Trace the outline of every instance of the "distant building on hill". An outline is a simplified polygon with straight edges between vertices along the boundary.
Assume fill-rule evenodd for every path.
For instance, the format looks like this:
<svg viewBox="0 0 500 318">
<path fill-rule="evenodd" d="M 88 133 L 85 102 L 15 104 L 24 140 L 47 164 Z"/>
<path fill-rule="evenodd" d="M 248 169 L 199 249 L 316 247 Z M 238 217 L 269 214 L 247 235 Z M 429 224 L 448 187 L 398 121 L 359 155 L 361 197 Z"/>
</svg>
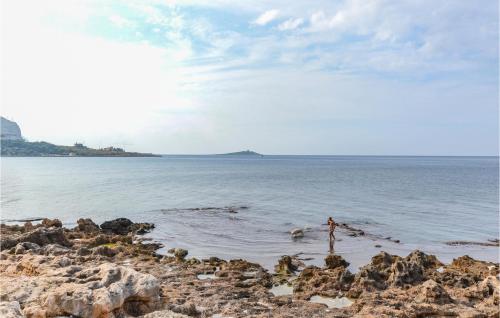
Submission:
<svg viewBox="0 0 500 318">
<path fill-rule="evenodd" d="M 1 127 L 1 134 L 0 139 L 3 140 L 18 140 L 22 141 L 23 139 L 21 133 L 20 126 L 19 128 L 18 124 L 3 117 L 0 117 L 1 119 L 0 125 Z"/>
</svg>

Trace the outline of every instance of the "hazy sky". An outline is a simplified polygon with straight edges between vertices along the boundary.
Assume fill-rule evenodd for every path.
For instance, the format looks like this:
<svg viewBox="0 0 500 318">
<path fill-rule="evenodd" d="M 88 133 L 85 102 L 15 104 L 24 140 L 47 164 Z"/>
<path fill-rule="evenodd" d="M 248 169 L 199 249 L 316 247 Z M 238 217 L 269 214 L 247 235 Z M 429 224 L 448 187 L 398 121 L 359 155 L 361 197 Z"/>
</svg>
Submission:
<svg viewBox="0 0 500 318">
<path fill-rule="evenodd" d="M 130 1 L 12 0 L 1 2 L 1 114 L 20 123 L 24 137 L 32 141 L 44 140 L 59 144 L 71 144 L 78 140 L 95 147 L 113 145 L 131 150 L 161 153 L 217 153 L 249 149 L 268 154 L 379 154 L 494 155 L 498 153 L 498 5 L 497 0 L 359 1 L 304 0 L 250 1 L 218 0 L 196 1 Z"/>
</svg>

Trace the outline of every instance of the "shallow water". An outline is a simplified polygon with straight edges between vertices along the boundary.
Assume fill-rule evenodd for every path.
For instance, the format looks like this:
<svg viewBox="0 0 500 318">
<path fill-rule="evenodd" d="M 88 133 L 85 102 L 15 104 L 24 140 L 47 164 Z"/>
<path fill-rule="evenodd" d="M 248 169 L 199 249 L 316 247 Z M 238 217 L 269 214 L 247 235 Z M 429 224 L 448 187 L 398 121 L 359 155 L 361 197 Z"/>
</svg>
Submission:
<svg viewBox="0 0 500 318">
<path fill-rule="evenodd" d="M 338 297 L 336 298 L 326 297 L 315 295 L 310 298 L 309 302 L 324 304 L 328 306 L 328 308 L 342 308 L 350 306 L 353 302 L 349 299 L 345 297 Z"/>
<path fill-rule="evenodd" d="M 331 215 L 339 222 L 346 222 L 378 237 L 388 236 L 400 240 L 402 244 L 366 237 L 349 237 L 342 229 L 338 229 L 335 251 L 349 260 L 354 269 L 381 250 L 405 255 L 415 248 L 438 254 L 444 262 L 466 253 L 474 257 L 492 260 L 498 259 L 498 249 L 494 247 L 470 246 L 447 246 L 444 242 L 459 240 L 483 242 L 498 236 L 498 157 L 419 157 L 267 156 L 263 158 L 229 158 L 210 156 L 169 156 L 160 158 L 1 158 L 1 217 L 3 221 L 37 217 L 59 218 L 68 226 L 73 226 L 79 217 L 89 217 L 98 222 L 124 216 L 135 221 L 154 222 L 157 227 L 149 236 L 164 243 L 166 248 L 181 247 L 189 250 L 189 256 L 203 257 L 242 258 L 260 262 L 270 269 L 280 255 L 304 252 L 302 256 L 315 258 L 310 262 L 320 264 L 328 251 L 325 219 Z M 289 233 L 292 228 L 308 228 L 303 239 L 292 240 Z"/>
<path fill-rule="evenodd" d="M 277 285 L 272 287 L 269 291 L 275 296 L 292 295 L 293 293 L 293 287 L 288 285 L 289 284 L 280 284 L 282 285 Z"/>
</svg>

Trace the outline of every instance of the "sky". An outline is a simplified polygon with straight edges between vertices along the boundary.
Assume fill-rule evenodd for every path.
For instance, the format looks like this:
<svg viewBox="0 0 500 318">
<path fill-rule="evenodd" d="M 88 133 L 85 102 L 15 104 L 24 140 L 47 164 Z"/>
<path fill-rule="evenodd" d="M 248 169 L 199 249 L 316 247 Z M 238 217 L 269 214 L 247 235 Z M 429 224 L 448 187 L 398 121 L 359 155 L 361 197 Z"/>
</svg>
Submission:
<svg viewBox="0 0 500 318">
<path fill-rule="evenodd" d="M 498 4 L 497 0 L 471 1 L 441 0 L 362 0 L 232 1 L 228 0 L 138 1 L 11 0 L 1 2 L 0 79 L 0 113 L 20 125 L 25 138 L 31 141 L 43 140 L 58 144 L 72 144 L 77 141 L 93 147 L 118 146 L 127 150 L 171 154 L 205 154 L 229 152 L 249 149 L 266 154 L 365 155 L 498 155 L 499 88 L 498 71 Z"/>
</svg>

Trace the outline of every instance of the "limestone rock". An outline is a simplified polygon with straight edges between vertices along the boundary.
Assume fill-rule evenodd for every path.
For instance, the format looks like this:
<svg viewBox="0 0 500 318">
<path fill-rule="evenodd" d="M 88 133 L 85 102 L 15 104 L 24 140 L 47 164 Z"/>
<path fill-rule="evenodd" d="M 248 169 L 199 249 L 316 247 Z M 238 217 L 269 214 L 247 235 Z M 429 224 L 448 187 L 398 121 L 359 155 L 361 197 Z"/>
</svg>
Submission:
<svg viewBox="0 0 500 318">
<path fill-rule="evenodd" d="M 54 228 L 56 227 L 49 228 L 41 227 L 29 232 L 23 234 L 16 238 L 2 238 L 1 243 L 2 249 L 8 249 L 20 243 L 25 242 L 29 242 L 37 244 L 40 246 L 55 243 L 65 246 L 72 246 L 65 236 L 62 228 Z"/>
<path fill-rule="evenodd" d="M 0 304 L 0 317 L 7 318 L 20 318 L 24 317 L 21 311 L 19 302 L 15 301 L 7 302 L 9 301 L 1 301 Z"/>
<path fill-rule="evenodd" d="M 42 225 L 45 227 L 62 227 L 62 222 L 58 219 L 53 219 L 53 220 L 46 218 L 45 217 L 42 221 Z"/>
<path fill-rule="evenodd" d="M 118 218 L 113 220 L 104 222 L 100 226 L 102 230 L 108 233 L 110 233 L 124 235 L 128 234 L 130 231 L 129 227 L 134 223 L 130 220 L 126 218 Z"/>
<path fill-rule="evenodd" d="M 113 312 L 120 311 L 127 315 L 136 316 L 150 312 L 159 307 L 159 282 L 153 275 L 139 273 L 132 269 L 126 267 L 105 263 L 94 269 L 88 269 L 78 274 L 81 282 L 63 284 L 51 292 L 42 303 L 48 316 L 69 315 L 84 317 L 105 317 Z"/>
<path fill-rule="evenodd" d="M 415 300 L 418 302 L 434 303 L 439 304 L 444 304 L 451 303 L 452 301 L 451 297 L 441 285 L 437 283 L 433 280 L 426 280 L 420 287 L 420 291 Z"/>
<path fill-rule="evenodd" d="M 325 258 L 325 263 L 327 268 L 332 269 L 339 267 L 348 267 L 349 265 L 349 263 L 343 259 L 340 255 L 330 254 Z"/>
<path fill-rule="evenodd" d="M 77 226 L 75 229 L 82 232 L 88 233 L 92 233 L 99 232 L 100 230 L 99 226 L 92 221 L 91 219 L 87 218 L 81 218 L 77 220 Z"/>
<path fill-rule="evenodd" d="M 177 260 L 184 260 L 184 258 L 188 255 L 188 251 L 184 249 L 180 248 L 173 248 L 169 250 L 168 249 L 168 253 L 173 254 Z"/>
</svg>

